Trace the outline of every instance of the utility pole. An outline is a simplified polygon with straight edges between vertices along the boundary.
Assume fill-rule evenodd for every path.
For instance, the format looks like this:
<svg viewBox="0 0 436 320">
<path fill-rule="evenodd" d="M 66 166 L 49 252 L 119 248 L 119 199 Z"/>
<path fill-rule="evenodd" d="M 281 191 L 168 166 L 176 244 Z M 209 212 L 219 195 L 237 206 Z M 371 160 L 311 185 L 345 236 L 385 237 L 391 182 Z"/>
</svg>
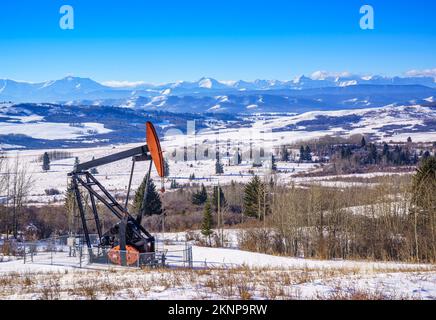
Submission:
<svg viewBox="0 0 436 320">
<path fill-rule="evenodd" d="M 217 208 L 218 224 L 218 229 L 221 230 L 221 224 L 220 207 L 220 190 L 219 183 L 218 181 L 217 192 Z M 222 242 L 221 240 L 221 244 L 222 246 Z"/>
<path fill-rule="evenodd" d="M 266 220 L 265 222 L 266 218 L 266 191 L 267 185 L 266 181 L 264 181 L 263 196 L 264 200 L 263 201 L 263 218 L 264 230 L 266 227 Z M 265 176 L 264 175 L 264 180 L 266 180 Z"/>
<path fill-rule="evenodd" d="M 227 142 L 227 156 L 226 154 L 228 161 L 228 166 L 232 165 L 231 164 L 230 157 L 230 139 L 228 139 Z"/>
<path fill-rule="evenodd" d="M 215 187 L 214 185 L 214 192 L 216 191 L 217 211 L 217 225 L 218 235 L 220 239 L 221 243 L 222 246 L 223 244 L 223 216 L 221 208 L 221 190 L 219 182 L 218 183 Z"/>
</svg>

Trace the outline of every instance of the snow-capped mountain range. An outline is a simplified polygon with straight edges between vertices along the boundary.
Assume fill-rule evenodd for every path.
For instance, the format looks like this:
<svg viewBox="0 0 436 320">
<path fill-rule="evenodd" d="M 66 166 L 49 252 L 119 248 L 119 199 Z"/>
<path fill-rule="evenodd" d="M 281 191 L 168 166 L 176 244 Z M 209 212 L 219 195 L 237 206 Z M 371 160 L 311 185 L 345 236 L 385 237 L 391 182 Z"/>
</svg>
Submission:
<svg viewBox="0 0 436 320">
<path fill-rule="evenodd" d="M 392 77 L 347 75 L 332 76 L 322 72 L 315 72 L 309 77 L 303 76 L 287 81 L 274 80 L 236 81 L 220 81 L 210 78 L 202 78 L 194 82 L 184 81 L 155 85 L 141 82 L 133 83 L 112 81 L 102 84 L 88 78 L 82 78 L 69 76 L 59 80 L 49 81 L 38 83 L 21 82 L 7 79 L 0 81 L 0 100 L 11 100 L 15 102 L 49 102 L 79 99 L 91 99 L 98 98 L 103 99 L 125 97 L 129 95 L 137 95 L 150 96 L 163 94 L 168 95 L 183 95 L 208 94 L 220 91 L 226 93 L 233 93 L 245 91 L 304 90 L 308 89 L 331 88 L 365 85 L 417 85 L 436 88 L 436 80 L 432 77 Z"/>
<path fill-rule="evenodd" d="M 242 81 L 220 81 L 210 78 L 202 78 L 195 82 L 181 81 L 173 83 L 155 85 L 142 83 L 112 82 L 102 84 L 90 79 L 69 76 L 63 79 L 38 83 L 31 83 L 8 80 L 0 80 L 0 101 L 19 103 L 58 103 L 68 105 L 102 105 L 136 109 L 145 109 L 175 112 L 225 112 L 229 113 L 278 112 L 302 112 L 310 110 L 328 110 L 352 108 L 375 107 L 392 104 L 408 105 L 432 102 L 436 94 L 436 83 L 433 77 L 393 77 L 371 76 L 365 77 L 346 74 L 334 76 L 321 72 L 315 72 L 310 77 L 302 76 L 290 81 L 268 80 Z"/>
</svg>

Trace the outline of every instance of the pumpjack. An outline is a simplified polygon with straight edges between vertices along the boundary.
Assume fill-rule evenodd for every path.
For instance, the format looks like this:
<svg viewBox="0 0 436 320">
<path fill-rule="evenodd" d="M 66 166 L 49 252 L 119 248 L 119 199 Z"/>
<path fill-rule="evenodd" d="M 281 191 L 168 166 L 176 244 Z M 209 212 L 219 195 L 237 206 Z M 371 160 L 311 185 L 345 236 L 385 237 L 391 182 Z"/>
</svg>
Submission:
<svg viewBox="0 0 436 320">
<path fill-rule="evenodd" d="M 73 171 L 67 175 L 72 178 L 72 186 L 80 217 L 85 240 L 89 253 L 90 258 L 97 262 L 99 258 L 92 250 L 93 246 L 89 231 L 88 222 L 93 220 L 98 234 L 98 242 L 96 246 L 106 253 L 106 257 L 115 264 L 124 265 L 138 264 L 139 265 L 150 264 L 154 258 L 155 248 L 155 239 L 142 225 L 142 221 L 145 211 L 151 171 L 153 163 L 159 176 L 164 179 L 164 161 L 161 146 L 155 128 L 151 122 L 146 122 L 146 144 L 141 146 L 76 165 Z M 123 160 L 132 158 L 132 164 L 127 192 L 126 202 L 122 204 L 103 186 L 91 172 L 93 168 Z M 128 203 L 134 171 L 135 163 L 141 161 L 149 161 L 149 165 L 146 180 L 142 205 L 135 217 L 128 211 Z M 97 205 L 97 201 L 104 205 L 119 221 L 103 234 Z M 88 192 L 92 217 L 87 219 L 83 196 L 80 187 Z"/>
</svg>

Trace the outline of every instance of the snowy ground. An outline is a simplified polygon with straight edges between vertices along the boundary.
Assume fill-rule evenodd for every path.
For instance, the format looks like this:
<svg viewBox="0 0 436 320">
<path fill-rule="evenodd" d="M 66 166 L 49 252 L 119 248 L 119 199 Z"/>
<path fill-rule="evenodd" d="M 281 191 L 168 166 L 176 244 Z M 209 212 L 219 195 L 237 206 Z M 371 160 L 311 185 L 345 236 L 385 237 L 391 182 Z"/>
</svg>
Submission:
<svg viewBox="0 0 436 320">
<path fill-rule="evenodd" d="M 63 151 L 70 152 L 72 157 L 67 159 L 51 161 L 50 170 L 46 172 L 42 170 L 42 163 L 38 160 L 46 150 L 22 150 L 8 151 L 6 154 L 11 165 L 18 159 L 31 177 L 33 182 L 27 202 L 36 205 L 49 203 L 63 205 L 64 194 L 67 188 L 67 174 L 73 170 L 75 157 L 79 157 L 80 162 L 90 161 L 93 157 L 97 158 L 138 146 L 142 144 L 130 144 L 121 146 L 78 149 L 63 149 Z M 171 179 L 175 179 L 180 185 L 193 184 L 217 185 L 218 181 L 222 185 L 228 184 L 232 181 L 247 182 L 252 178 L 252 172 L 261 176 L 270 173 L 269 167 L 253 168 L 251 164 L 244 162 L 238 166 L 228 166 L 223 160 L 225 174 L 219 176 L 214 174 L 215 170 L 215 160 L 185 161 L 168 160 L 170 167 L 170 175 L 164 182 L 166 190 L 170 190 Z M 122 161 L 99 167 L 96 176 L 107 189 L 112 192 L 126 193 L 131 167 L 131 160 L 127 159 Z M 283 163 L 277 163 L 278 169 L 282 171 L 279 175 L 279 183 L 287 184 L 291 181 L 291 177 L 299 173 L 314 169 L 315 164 Z M 135 173 L 132 183 L 133 191 L 139 186 L 147 170 L 148 163 L 138 162 L 135 167 Z M 48 197 L 44 191 L 48 189 L 56 189 L 63 194 Z M 153 167 L 152 176 L 160 189 L 161 180 Z M 194 180 L 189 179 L 191 174 L 196 175 Z"/>
<path fill-rule="evenodd" d="M 72 157 L 67 159 L 51 161 L 51 169 L 45 173 L 42 169 L 42 163 L 38 160 L 46 150 L 25 150 L 7 151 L 7 156 L 11 165 L 15 162 L 17 157 L 33 181 L 30 192 L 26 200 L 29 204 L 36 205 L 50 204 L 57 205 L 63 205 L 64 194 L 67 188 L 68 179 L 67 174 L 73 170 L 75 157 L 79 157 L 80 162 L 90 161 L 93 157 L 97 158 L 138 146 L 138 143 L 120 146 L 79 149 L 64 149 L 63 151 L 70 152 Z M 224 185 L 229 184 L 233 181 L 244 183 L 248 182 L 254 174 L 268 177 L 270 170 L 267 164 L 260 168 L 254 168 L 248 162 L 244 162 L 239 165 L 230 165 L 223 159 L 225 173 L 221 175 L 215 175 L 215 160 L 184 161 L 168 160 L 170 168 L 170 176 L 164 180 L 165 189 L 170 192 L 171 180 L 175 179 L 179 185 L 204 184 L 208 186 L 219 184 Z M 355 186 L 362 185 L 362 183 L 338 181 L 328 181 L 333 178 L 370 178 L 388 175 L 395 175 L 403 173 L 394 173 L 382 172 L 366 174 L 346 175 L 323 177 L 296 177 L 296 175 L 317 169 L 317 164 L 305 163 L 277 162 L 278 173 L 277 178 L 278 185 L 288 185 L 292 183 L 303 185 L 316 183 L 324 186 L 339 187 Z M 96 176 L 99 180 L 110 192 L 126 195 L 132 161 L 128 159 L 100 167 Z M 137 189 L 147 171 L 147 163 L 141 162 L 136 164 L 132 185 L 133 190 Z M 161 185 L 161 180 L 153 167 L 152 176 L 159 189 Z M 45 190 L 55 189 L 62 193 L 58 195 L 46 195 Z M 195 174 L 195 180 L 190 180 L 191 174 Z"/>
<path fill-rule="evenodd" d="M 66 252 L 63 256 L 65 261 L 51 266 L 48 260 L 24 264 L 22 260 L 5 259 L 0 265 L 0 299 L 419 299 L 436 300 L 436 265 L 358 261 L 326 261 L 281 257 L 243 251 L 236 248 L 210 248 L 193 246 L 194 269 L 174 268 L 161 270 L 116 268 L 92 264 L 79 269 L 77 265 L 68 264 Z M 168 240 L 167 248 L 174 249 L 181 245 L 186 238 L 184 233 L 158 234 L 157 238 Z M 226 236 L 233 242 L 237 231 L 228 229 Z"/>
<path fill-rule="evenodd" d="M 85 269 L 78 269 L 69 267 L 31 264 L 23 265 L 21 261 L 0 263 L 0 299 L 184 299 L 188 300 L 195 299 L 417 299 L 436 300 L 436 266 L 428 266 L 393 264 L 376 264 L 363 262 L 301 261 L 294 259 L 280 258 L 231 250 L 195 248 L 194 260 L 209 257 L 212 261 L 221 259 L 221 254 L 230 261 L 240 261 L 251 262 L 252 266 L 247 265 L 222 268 L 218 266 L 208 268 L 151 270 L 147 269 L 101 269 L 96 267 Z M 269 267 L 254 262 L 268 261 Z"/>
</svg>

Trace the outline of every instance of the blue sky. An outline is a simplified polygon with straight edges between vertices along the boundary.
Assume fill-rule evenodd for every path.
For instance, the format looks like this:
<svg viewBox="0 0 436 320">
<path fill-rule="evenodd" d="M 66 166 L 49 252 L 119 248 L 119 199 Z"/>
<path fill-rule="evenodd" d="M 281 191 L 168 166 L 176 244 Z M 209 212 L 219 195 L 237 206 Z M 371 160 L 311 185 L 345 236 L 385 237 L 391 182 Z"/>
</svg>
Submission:
<svg viewBox="0 0 436 320">
<path fill-rule="evenodd" d="M 0 78 L 33 81 L 56 79 L 69 74 L 90 77 L 99 81 L 118 80 L 161 82 L 180 80 L 195 80 L 205 75 L 223 80 L 238 79 L 288 79 L 318 70 L 343 71 L 367 74 L 400 75 L 411 69 L 419 70 L 436 68 L 436 25 L 434 21 L 436 2 L 425 0 L 406 1 L 398 0 L 310 0 L 300 1 L 278 0 L 252 1 L 233 0 L 207 1 L 91 0 L 2 0 L 0 4 Z M 75 30 L 59 29 L 59 8 L 65 4 L 73 5 L 75 12 Z M 375 11 L 375 30 L 363 30 L 359 29 L 360 7 L 364 4 L 371 4 Z"/>
</svg>

